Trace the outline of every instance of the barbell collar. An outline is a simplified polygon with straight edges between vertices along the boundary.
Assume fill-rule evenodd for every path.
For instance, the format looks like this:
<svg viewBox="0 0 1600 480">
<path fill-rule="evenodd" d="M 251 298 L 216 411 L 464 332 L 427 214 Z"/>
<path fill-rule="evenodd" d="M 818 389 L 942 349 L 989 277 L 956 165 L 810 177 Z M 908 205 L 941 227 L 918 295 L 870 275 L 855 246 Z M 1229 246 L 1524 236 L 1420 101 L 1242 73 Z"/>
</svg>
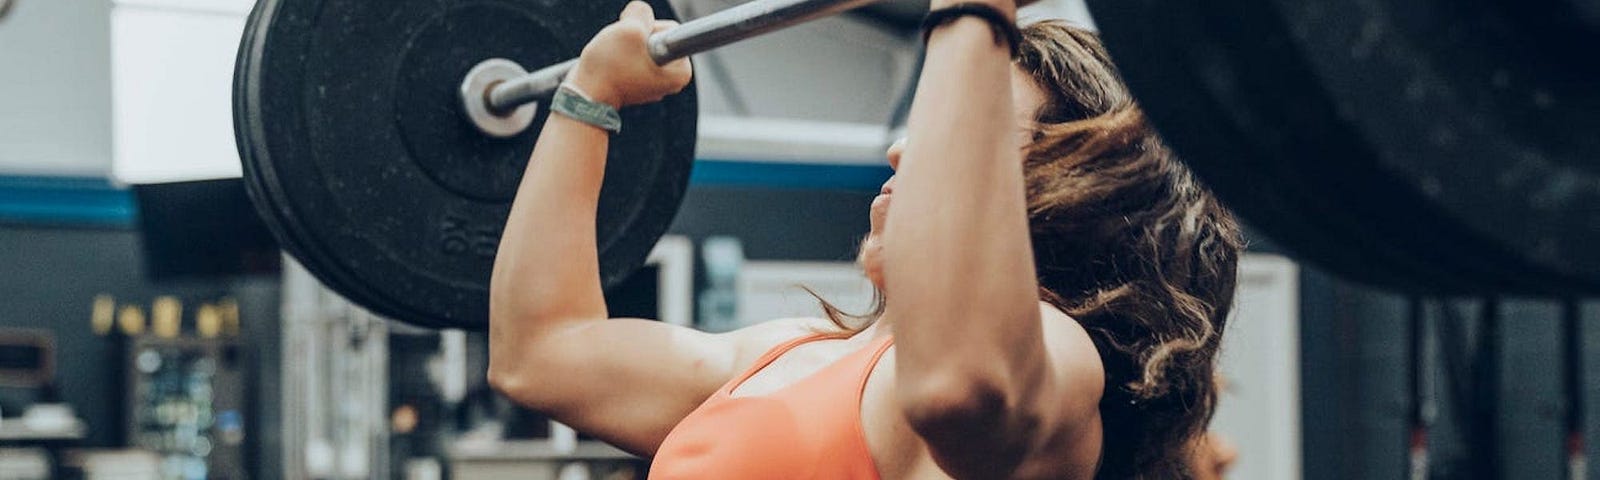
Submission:
<svg viewBox="0 0 1600 480">
<path fill-rule="evenodd" d="M 504 58 L 493 58 L 479 63 L 470 71 L 460 87 L 459 94 L 462 98 L 466 116 L 482 133 L 498 138 L 507 138 L 512 137 L 525 130 L 531 125 L 537 113 L 538 103 L 531 103 L 518 106 L 508 111 L 493 111 L 488 108 L 487 93 L 493 87 L 506 81 L 525 76 L 529 74 L 515 62 Z"/>
<path fill-rule="evenodd" d="M 652 57 L 659 65 L 750 38 L 873 3 L 879 0 L 755 0 L 711 14 L 683 24 L 673 29 L 652 35 L 649 40 L 649 50 Z M 488 111 L 503 115 L 524 105 L 549 99 L 569 72 L 576 66 L 577 60 L 573 59 L 534 71 L 524 76 L 494 84 L 487 95 Z M 465 102 L 483 101 L 475 97 L 464 97 Z M 477 106 L 467 105 L 467 111 L 477 110 Z M 463 84 L 474 82 L 470 75 Z"/>
</svg>

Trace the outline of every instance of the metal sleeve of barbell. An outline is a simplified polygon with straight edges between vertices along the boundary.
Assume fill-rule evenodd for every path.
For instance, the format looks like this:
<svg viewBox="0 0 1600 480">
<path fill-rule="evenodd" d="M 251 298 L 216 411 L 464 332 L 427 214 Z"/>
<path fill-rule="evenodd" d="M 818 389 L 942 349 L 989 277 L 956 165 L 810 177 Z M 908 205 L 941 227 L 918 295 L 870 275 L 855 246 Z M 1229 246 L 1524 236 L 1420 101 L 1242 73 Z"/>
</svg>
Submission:
<svg viewBox="0 0 1600 480">
<path fill-rule="evenodd" d="M 649 40 L 650 55 L 659 65 L 753 37 L 873 3 L 879 0 L 755 0 L 716 12 L 685 23 L 673 29 L 652 35 Z M 506 81 L 492 88 L 487 95 L 492 112 L 506 112 L 525 104 L 550 98 L 568 73 L 576 66 L 576 58 L 531 72 L 523 77 Z"/>
</svg>

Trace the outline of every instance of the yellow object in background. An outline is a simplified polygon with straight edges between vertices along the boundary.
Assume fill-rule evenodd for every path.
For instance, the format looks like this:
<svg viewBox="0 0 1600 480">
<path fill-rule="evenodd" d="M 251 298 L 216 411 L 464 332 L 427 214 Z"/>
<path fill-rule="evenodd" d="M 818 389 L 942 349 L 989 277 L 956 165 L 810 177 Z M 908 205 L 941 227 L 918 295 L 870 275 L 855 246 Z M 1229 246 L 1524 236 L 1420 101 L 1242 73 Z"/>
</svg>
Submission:
<svg viewBox="0 0 1600 480">
<path fill-rule="evenodd" d="M 110 333 L 115 322 L 116 305 L 114 298 L 108 294 L 103 294 L 95 296 L 92 308 L 91 321 L 91 327 L 93 332 L 97 335 L 103 336 Z"/>
<path fill-rule="evenodd" d="M 145 328 L 145 316 L 143 311 L 138 305 L 125 305 L 119 311 L 117 317 L 117 322 L 120 329 L 123 334 L 131 336 L 139 335 L 143 333 Z"/>
<path fill-rule="evenodd" d="M 181 331 L 182 308 L 181 303 L 177 298 L 170 296 L 161 296 L 154 301 L 151 307 L 152 332 L 160 338 L 176 338 Z"/>
<path fill-rule="evenodd" d="M 196 315 L 196 331 L 201 338 L 215 338 L 220 332 L 222 328 L 222 317 L 217 306 L 209 304 L 202 304 L 198 309 Z"/>
</svg>

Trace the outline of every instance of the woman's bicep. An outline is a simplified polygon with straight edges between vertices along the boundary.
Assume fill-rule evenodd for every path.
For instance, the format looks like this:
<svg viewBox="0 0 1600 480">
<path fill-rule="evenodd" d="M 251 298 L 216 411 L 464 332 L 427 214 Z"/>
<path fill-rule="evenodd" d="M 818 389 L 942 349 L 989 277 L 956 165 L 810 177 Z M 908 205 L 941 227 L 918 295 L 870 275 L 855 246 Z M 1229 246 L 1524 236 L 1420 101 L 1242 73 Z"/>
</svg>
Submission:
<svg viewBox="0 0 1600 480">
<path fill-rule="evenodd" d="M 714 334 L 652 320 L 634 319 L 616 319 L 600 321 L 580 322 L 527 343 L 515 357 L 530 367 L 508 369 L 520 372 L 515 380 L 496 382 L 501 391 L 519 403 L 546 413 L 556 420 L 636 454 L 651 455 L 675 425 L 724 384 L 754 361 L 754 356 L 802 330 L 794 323 L 770 322 L 723 334 Z"/>
<path fill-rule="evenodd" d="M 518 345 L 518 353 L 500 358 L 522 364 L 502 367 L 500 378 L 491 378 L 497 389 L 515 401 L 585 433 L 607 441 L 636 454 L 652 454 L 668 431 L 731 376 L 737 349 L 727 338 L 665 323 L 638 319 L 616 319 L 575 323 Z"/>
</svg>

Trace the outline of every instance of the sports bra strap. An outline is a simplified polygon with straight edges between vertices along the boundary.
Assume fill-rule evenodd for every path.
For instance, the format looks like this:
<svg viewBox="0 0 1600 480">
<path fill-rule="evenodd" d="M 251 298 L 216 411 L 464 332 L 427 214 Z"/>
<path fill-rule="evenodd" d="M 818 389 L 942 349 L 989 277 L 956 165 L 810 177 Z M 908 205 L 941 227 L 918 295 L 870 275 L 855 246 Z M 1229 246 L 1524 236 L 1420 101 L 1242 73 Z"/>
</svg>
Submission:
<svg viewBox="0 0 1600 480">
<path fill-rule="evenodd" d="M 882 338 L 874 340 L 877 345 L 872 347 L 874 351 L 866 364 L 864 371 L 860 372 L 855 396 L 857 405 L 860 405 L 863 400 L 866 387 L 872 373 L 882 357 L 893 345 L 893 335 L 887 335 Z"/>
<path fill-rule="evenodd" d="M 848 334 L 820 332 L 795 338 L 782 343 L 770 349 L 760 357 L 748 368 L 732 381 L 727 383 L 721 392 L 729 395 L 752 376 L 789 351 L 803 344 L 818 340 L 843 337 Z"/>
</svg>

